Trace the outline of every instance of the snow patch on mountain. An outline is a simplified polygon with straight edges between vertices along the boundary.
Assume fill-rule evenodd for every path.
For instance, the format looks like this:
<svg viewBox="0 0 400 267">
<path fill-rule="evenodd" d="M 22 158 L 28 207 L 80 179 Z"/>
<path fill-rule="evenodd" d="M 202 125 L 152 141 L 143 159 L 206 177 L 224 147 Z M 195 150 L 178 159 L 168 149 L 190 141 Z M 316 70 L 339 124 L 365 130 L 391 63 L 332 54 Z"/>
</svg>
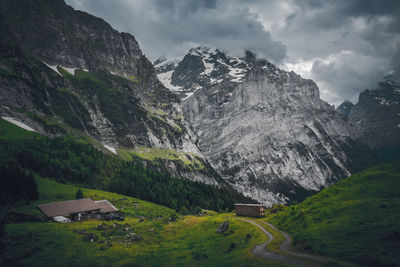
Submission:
<svg viewBox="0 0 400 267">
<path fill-rule="evenodd" d="M 182 59 L 182 57 L 175 57 L 168 60 L 166 58 L 162 57 L 154 61 L 154 65 L 156 69 L 157 76 L 160 81 L 164 86 L 172 91 L 177 92 L 182 91 L 182 87 L 181 86 L 173 85 L 172 82 L 172 74 L 178 65 L 178 64 Z"/>
<path fill-rule="evenodd" d="M 58 71 L 57 66 L 58 65 L 50 65 L 45 62 L 43 62 L 43 63 L 54 71 L 59 75 L 62 76 L 62 74 Z"/>
<path fill-rule="evenodd" d="M 79 68 L 71 68 L 59 66 L 61 67 L 71 74 L 71 75 L 75 75 L 75 71 Z"/>
<path fill-rule="evenodd" d="M 63 75 L 59 72 L 57 67 L 61 67 L 62 68 L 72 75 L 74 76 L 75 75 L 75 71 L 79 69 L 84 71 L 87 72 L 89 71 L 87 69 L 77 68 L 79 67 L 75 67 L 69 68 L 71 67 L 66 67 L 59 65 L 51 65 L 43 61 L 42 61 L 43 63 L 57 73 L 61 76 Z"/>
<path fill-rule="evenodd" d="M 27 125 L 22 122 L 18 121 L 17 119 L 10 117 L 3 117 L 1 118 L 19 127 L 29 131 L 37 132 L 37 131 Z"/>
<path fill-rule="evenodd" d="M 104 147 L 114 154 L 118 154 L 117 153 L 116 149 L 112 147 L 105 144 L 103 144 Z"/>
<path fill-rule="evenodd" d="M 214 63 L 211 63 L 210 54 L 206 54 L 202 59 L 203 64 L 205 67 L 205 69 L 202 74 L 201 72 L 200 75 L 210 75 L 214 70 Z"/>
<path fill-rule="evenodd" d="M 161 83 L 167 88 L 173 91 L 181 91 L 182 89 L 182 87 L 173 85 L 171 83 L 171 78 L 173 71 L 172 69 L 171 71 L 170 71 L 163 73 L 157 74 L 157 76 Z"/>
</svg>

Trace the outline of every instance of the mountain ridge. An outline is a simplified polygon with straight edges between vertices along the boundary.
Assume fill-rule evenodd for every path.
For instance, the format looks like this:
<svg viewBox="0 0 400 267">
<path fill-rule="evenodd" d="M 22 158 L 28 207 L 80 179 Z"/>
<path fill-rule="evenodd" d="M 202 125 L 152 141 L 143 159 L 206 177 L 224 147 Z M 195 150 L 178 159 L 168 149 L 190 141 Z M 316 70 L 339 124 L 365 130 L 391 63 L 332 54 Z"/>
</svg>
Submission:
<svg viewBox="0 0 400 267">
<path fill-rule="evenodd" d="M 250 51 L 246 51 L 245 56 L 240 58 L 228 56 L 219 50 L 211 51 L 203 46 L 190 50 L 176 66 L 175 70 L 169 69 L 170 81 L 174 86 L 180 86 L 178 93 L 182 100 L 183 113 L 197 135 L 199 148 L 223 178 L 238 190 L 254 197 L 259 201 L 267 204 L 287 202 L 299 200 L 331 184 L 372 163 L 374 156 L 368 148 L 356 142 L 350 137 L 353 127 L 328 104 L 320 99 L 318 86 L 311 80 L 305 79 L 293 72 L 281 70 L 265 59 L 259 59 Z M 180 70 L 180 66 L 192 67 L 184 75 Z M 156 65 L 157 75 L 163 75 L 162 70 Z M 194 74 L 198 79 L 190 79 Z"/>
<path fill-rule="evenodd" d="M 373 90 L 366 90 L 360 93 L 358 102 L 351 110 L 348 116 L 350 123 L 357 126 L 354 136 L 370 146 L 371 148 L 376 149 L 393 145 L 398 145 L 400 142 L 400 86 L 397 82 L 388 80 L 379 83 L 378 88 Z"/>
</svg>

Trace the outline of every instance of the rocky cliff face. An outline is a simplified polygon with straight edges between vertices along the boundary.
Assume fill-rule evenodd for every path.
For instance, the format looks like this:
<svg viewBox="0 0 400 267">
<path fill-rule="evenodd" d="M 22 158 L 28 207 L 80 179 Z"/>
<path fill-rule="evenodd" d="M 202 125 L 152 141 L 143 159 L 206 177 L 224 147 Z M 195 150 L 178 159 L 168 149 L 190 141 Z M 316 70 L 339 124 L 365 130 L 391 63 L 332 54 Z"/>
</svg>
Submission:
<svg viewBox="0 0 400 267">
<path fill-rule="evenodd" d="M 400 147 L 400 85 L 393 81 L 387 81 L 379 83 L 379 88 L 374 90 L 366 90 L 359 95 L 359 101 L 351 110 L 348 117 L 350 123 L 352 123 L 355 127 L 354 137 L 360 140 L 372 148 L 377 150 L 387 147 Z"/>
<path fill-rule="evenodd" d="M 351 110 L 354 106 L 355 105 L 351 102 L 347 100 L 346 100 L 336 108 L 336 111 L 342 115 L 346 118 L 347 118 Z"/>
<path fill-rule="evenodd" d="M 101 70 L 108 69 L 121 74 L 138 76 L 143 73 L 143 65 L 148 64 L 147 59 L 143 56 L 138 44 L 134 37 L 127 33 L 119 33 L 103 20 L 83 12 L 76 11 L 71 7 L 66 5 L 63 0 L 44 0 L 36 1 L 18 0 L 16 1 L 2 1 L 2 11 L 8 21 L 8 25 L 22 48 L 50 65 L 61 65 L 66 67 L 93 70 Z"/>
<path fill-rule="evenodd" d="M 0 114 L 23 122 L 38 131 L 50 136 L 71 133 L 88 136 L 94 139 L 111 151 L 128 158 L 132 155 L 159 161 L 160 167 L 178 176 L 213 184 L 218 183 L 218 176 L 203 157 L 191 139 L 191 132 L 187 130 L 179 105 L 179 99 L 159 82 L 151 62 L 143 55 L 134 37 L 127 33 L 119 33 L 103 20 L 67 6 L 63 0 L 42 0 L 34 1 L 22 0 L 12 1 L 0 0 L 0 32 L 2 37 L 0 41 Z"/>
<path fill-rule="evenodd" d="M 350 137 L 351 127 L 341 115 L 319 98 L 319 89 L 313 81 L 302 78 L 297 74 L 279 69 L 265 59 L 258 59 L 250 51 L 242 58 L 230 57 L 218 50 L 212 51 L 204 47 L 190 50 L 180 63 L 173 65 L 173 71 L 169 70 L 169 76 L 163 78 L 179 92 L 183 100 L 182 107 L 185 118 L 189 121 L 198 137 L 198 147 L 224 179 L 241 192 L 267 204 L 280 203 L 303 198 L 308 194 L 321 189 L 347 176 L 351 173 L 371 163 L 368 149 L 354 142 Z M 159 76 L 165 74 L 156 64 Z M 163 61 L 164 66 L 169 64 Z"/>
</svg>

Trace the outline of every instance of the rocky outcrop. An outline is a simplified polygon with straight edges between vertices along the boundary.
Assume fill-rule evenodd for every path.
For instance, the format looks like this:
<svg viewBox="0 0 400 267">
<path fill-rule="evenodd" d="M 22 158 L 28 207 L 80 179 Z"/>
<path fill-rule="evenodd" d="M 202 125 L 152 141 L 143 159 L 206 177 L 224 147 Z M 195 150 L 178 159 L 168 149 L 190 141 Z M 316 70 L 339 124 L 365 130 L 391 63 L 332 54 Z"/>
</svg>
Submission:
<svg viewBox="0 0 400 267">
<path fill-rule="evenodd" d="M 297 74 L 279 69 L 265 59 L 257 59 L 253 53 L 249 52 L 242 58 L 230 57 L 218 50 L 214 51 L 200 47 L 189 52 L 177 66 L 171 77 L 171 84 L 180 87 L 184 117 L 189 121 L 198 138 L 197 144 L 201 151 L 225 180 L 232 184 L 237 190 L 266 204 L 279 203 L 302 199 L 306 196 L 348 176 L 353 172 L 371 163 L 368 149 L 352 140 L 350 136 L 352 128 L 342 116 L 336 112 L 334 108 L 320 99 L 318 86 L 312 81 L 302 78 Z M 186 76 L 180 70 L 180 66 L 191 68 Z M 199 76 L 195 79 L 191 78 L 194 73 Z"/>
<path fill-rule="evenodd" d="M 400 146 L 400 85 L 393 81 L 387 81 L 379 83 L 379 88 L 374 90 L 366 90 L 359 95 L 359 101 L 351 110 L 348 117 L 350 123 L 351 123 L 355 126 L 354 137 L 376 150 L 389 147 L 396 147 L 397 150 Z"/>
<path fill-rule="evenodd" d="M 102 70 L 106 69 L 123 74 L 132 75 L 138 75 L 145 69 L 141 65 L 146 64 L 147 59 L 143 55 L 136 40 L 131 34 L 118 32 L 102 19 L 95 17 L 84 12 L 74 10 L 72 7 L 66 5 L 63 0 L 51 0 L 29 1 L 24 0 L 8 1 L 2 0 L 1 7 L 10 28 L 19 44 L 25 51 L 29 51 L 36 57 L 51 65 L 61 65 L 67 67 L 94 70 Z"/>
</svg>

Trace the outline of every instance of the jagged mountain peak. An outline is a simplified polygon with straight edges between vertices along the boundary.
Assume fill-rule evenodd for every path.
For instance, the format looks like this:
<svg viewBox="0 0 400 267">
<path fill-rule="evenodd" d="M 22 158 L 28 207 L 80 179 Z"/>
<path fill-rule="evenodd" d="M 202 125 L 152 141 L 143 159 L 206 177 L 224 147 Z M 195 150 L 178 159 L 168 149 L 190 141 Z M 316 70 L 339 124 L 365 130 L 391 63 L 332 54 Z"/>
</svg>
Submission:
<svg viewBox="0 0 400 267">
<path fill-rule="evenodd" d="M 223 83 L 228 86 L 239 83 L 245 80 L 250 71 L 255 75 L 263 74 L 269 76 L 272 80 L 284 75 L 295 77 L 297 74 L 284 71 L 275 66 L 266 59 L 261 58 L 257 58 L 255 53 L 247 50 L 245 51 L 243 56 L 233 56 L 221 50 L 209 47 L 204 45 L 190 49 L 188 53 L 183 57 L 165 61 L 157 60 L 155 66 L 157 74 L 160 80 L 165 86 L 178 94 L 183 99 L 190 97 L 195 92 L 201 88 L 208 87 Z"/>
<path fill-rule="evenodd" d="M 371 90 L 368 89 L 361 93 L 360 94 L 358 103 L 366 105 L 370 104 L 371 105 L 377 104 L 380 105 L 395 105 L 399 104 L 400 100 L 400 85 L 396 81 L 390 80 L 386 80 L 388 81 L 383 81 L 378 83 L 378 88 Z"/>
<path fill-rule="evenodd" d="M 207 45 L 200 45 L 200 46 L 192 48 L 188 51 L 188 55 L 195 55 L 202 56 L 206 54 L 210 54 L 214 52 L 212 51 L 216 51 L 216 49 L 214 49 Z"/>
</svg>

